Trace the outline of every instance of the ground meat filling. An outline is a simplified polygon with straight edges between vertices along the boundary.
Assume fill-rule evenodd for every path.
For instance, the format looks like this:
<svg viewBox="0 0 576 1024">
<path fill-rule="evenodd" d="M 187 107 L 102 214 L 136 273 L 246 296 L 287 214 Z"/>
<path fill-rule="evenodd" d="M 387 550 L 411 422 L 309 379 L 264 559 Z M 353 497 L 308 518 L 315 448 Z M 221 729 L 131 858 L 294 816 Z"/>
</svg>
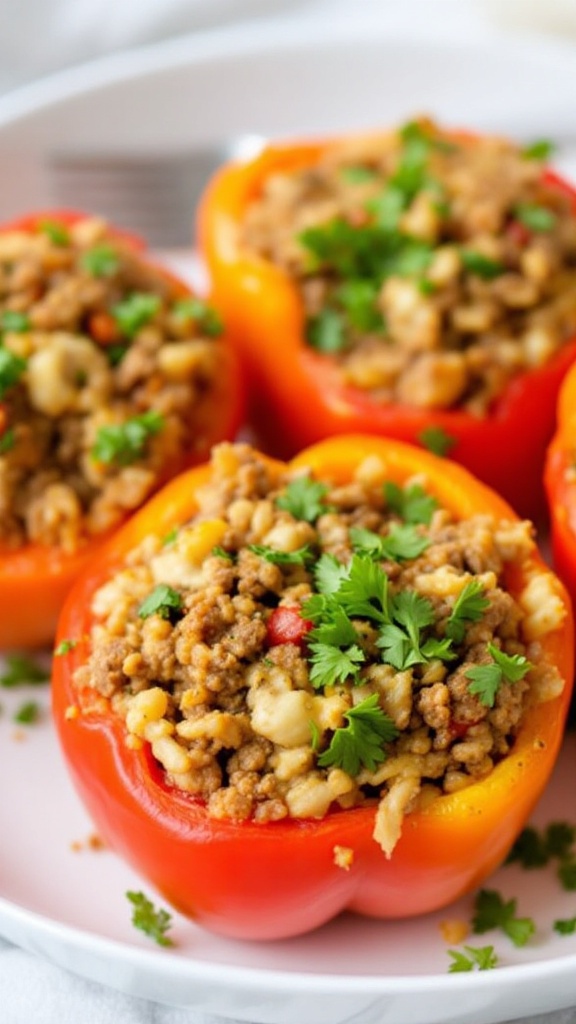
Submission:
<svg viewBox="0 0 576 1024">
<path fill-rule="evenodd" d="M 210 816 L 267 823 L 284 818 L 322 817 L 329 811 L 371 803 L 378 807 L 376 837 L 388 854 L 394 847 L 406 812 L 444 793 L 452 793 L 486 776 L 509 751 L 530 694 L 553 695 L 563 685 L 555 671 L 538 660 L 541 633 L 558 626 L 562 616 L 544 572 L 535 578 L 535 590 L 515 598 L 506 588 L 507 572 L 530 556 L 534 548 L 530 523 L 499 521 L 480 515 L 458 523 L 426 490 L 425 481 L 411 480 L 401 487 L 386 481 L 386 467 L 377 457 L 367 458 L 347 486 L 334 486 L 304 474 L 279 476 L 249 446 L 220 445 L 214 451 L 212 480 L 200 491 L 197 517 L 165 537 L 150 537 L 130 555 L 123 569 L 95 593 L 90 658 L 77 672 L 76 685 L 95 687 L 125 720 L 129 745 L 148 743 L 169 784 L 205 802 Z"/>
<path fill-rule="evenodd" d="M 178 465 L 201 437 L 203 408 L 222 368 L 220 326 L 216 315 L 200 301 L 186 297 L 184 289 L 145 261 L 130 244 L 112 235 L 104 222 L 88 217 L 70 226 L 49 220 L 28 231 L 6 230 L 0 233 L 0 544 L 15 548 L 32 541 L 73 550 L 87 537 L 109 529 L 150 495 L 169 465 Z"/>
<path fill-rule="evenodd" d="M 543 176 L 543 145 L 523 149 L 500 138 L 456 136 L 423 119 L 376 140 L 354 140 L 331 147 L 313 167 L 272 175 L 248 211 L 242 239 L 247 248 L 284 269 L 300 288 L 306 317 L 308 343 L 339 366 L 344 383 L 372 392 L 375 398 L 433 409 L 461 408 L 483 417 L 514 375 L 545 364 L 576 331 L 576 223 L 573 200 Z"/>
</svg>

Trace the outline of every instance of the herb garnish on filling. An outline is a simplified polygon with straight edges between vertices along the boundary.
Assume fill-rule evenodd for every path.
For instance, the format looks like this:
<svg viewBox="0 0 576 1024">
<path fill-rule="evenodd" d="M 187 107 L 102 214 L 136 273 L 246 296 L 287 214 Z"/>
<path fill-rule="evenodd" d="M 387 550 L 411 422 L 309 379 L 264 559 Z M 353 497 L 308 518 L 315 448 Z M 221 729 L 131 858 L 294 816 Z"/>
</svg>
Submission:
<svg viewBox="0 0 576 1024">
<path fill-rule="evenodd" d="M 485 777 L 510 748 L 521 719 L 531 674 L 537 674 L 522 636 L 523 611 L 504 585 L 508 562 L 524 561 L 534 547 L 527 524 L 497 522 L 483 515 L 457 523 L 416 478 L 402 485 L 388 481 L 363 483 L 361 476 L 343 489 L 303 473 L 278 480 L 247 446 L 221 446 L 224 474 L 203 489 L 196 519 L 180 526 L 168 545 L 164 535 L 147 540 L 141 552 L 134 552 L 116 580 L 107 584 L 88 663 L 79 670 L 78 685 L 97 685 L 103 674 L 92 667 L 108 664 L 113 706 L 126 718 L 128 731 L 148 743 L 164 768 L 168 782 L 204 800 L 211 815 L 239 820 L 322 816 L 333 806 L 353 806 L 380 799 L 379 817 L 403 812 L 385 810 L 408 766 L 414 775 L 409 807 L 416 806 L 421 788 L 428 799 Z M 163 764 L 165 745 L 154 746 L 159 735 L 170 736 L 179 760 Z M 235 485 L 228 457 L 239 461 L 241 485 Z"/>
</svg>

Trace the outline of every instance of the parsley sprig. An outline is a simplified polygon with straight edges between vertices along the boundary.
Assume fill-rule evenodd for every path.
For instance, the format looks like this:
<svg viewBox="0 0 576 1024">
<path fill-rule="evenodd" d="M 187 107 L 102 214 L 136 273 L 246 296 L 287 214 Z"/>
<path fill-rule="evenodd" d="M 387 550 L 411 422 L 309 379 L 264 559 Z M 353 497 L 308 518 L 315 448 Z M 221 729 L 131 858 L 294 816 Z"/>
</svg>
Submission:
<svg viewBox="0 0 576 1024">
<path fill-rule="evenodd" d="M 384 485 L 384 494 L 386 502 L 389 508 L 408 524 L 420 524 L 429 525 L 438 506 L 436 498 L 429 494 L 418 484 L 413 484 L 402 488 L 394 482 L 388 480 Z"/>
<path fill-rule="evenodd" d="M 356 776 L 362 767 L 373 773 L 386 758 L 384 744 L 393 741 L 399 733 L 392 719 L 380 708 L 377 694 L 372 694 L 361 702 L 343 714 L 348 725 L 336 729 L 328 747 L 318 758 L 318 764 L 322 767 L 339 767 L 352 777 Z"/>
<path fill-rule="evenodd" d="M 448 969 L 449 973 L 455 973 L 468 972 L 476 970 L 486 970 L 495 968 L 498 964 L 498 958 L 492 945 L 481 947 L 473 947 L 465 944 L 463 951 L 459 950 L 448 950 L 448 955 L 453 959 Z"/>
<path fill-rule="evenodd" d="M 173 941 L 165 934 L 171 926 L 172 915 L 164 909 L 156 909 L 151 900 L 143 892 L 127 891 L 125 895 L 133 906 L 132 917 L 132 924 L 153 940 L 159 945 L 166 947 L 173 946 Z"/>
<path fill-rule="evenodd" d="M 299 476 L 289 482 L 285 490 L 276 500 L 277 507 L 288 512 L 296 519 L 314 523 L 318 517 L 328 510 L 324 501 L 329 489 L 327 485 L 304 476 Z"/>
<path fill-rule="evenodd" d="M 490 603 L 484 594 L 481 583 L 474 579 L 466 584 L 456 599 L 446 625 L 446 635 L 456 643 L 461 643 L 464 637 L 467 623 L 479 621 Z"/>
<path fill-rule="evenodd" d="M 99 428 L 91 453 L 92 458 L 98 462 L 120 466 L 127 466 L 144 456 L 147 442 L 149 438 L 157 434 L 163 429 L 165 420 L 162 414 L 154 410 L 149 410 L 144 413 L 130 418 L 120 424 L 113 424 L 105 426 Z"/>
<path fill-rule="evenodd" d="M 26 369 L 27 365 L 26 360 L 16 355 L 4 346 L 0 345 L 0 400 L 19 381 Z"/>
<path fill-rule="evenodd" d="M 465 674 L 470 681 L 469 692 L 478 696 L 481 703 L 487 707 L 493 707 L 496 701 L 496 697 L 501 685 L 505 681 L 512 683 L 519 681 L 528 673 L 533 666 L 523 655 L 508 655 L 493 644 L 488 642 L 487 649 L 492 659 L 491 663 L 477 665 L 468 670 Z"/>
<path fill-rule="evenodd" d="M 174 589 L 166 584 L 158 584 L 142 602 L 138 610 L 138 614 L 140 618 L 147 618 L 154 614 L 166 619 L 171 619 L 176 615 L 182 611 L 183 603 L 182 596 Z"/>
<path fill-rule="evenodd" d="M 517 907 L 517 899 L 504 900 L 500 893 L 496 890 L 482 889 L 476 895 L 472 926 L 475 934 L 481 934 L 494 929 L 502 930 L 511 940 L 515 946 L 520 947 L 524 946 L 535 932 L 535 925 L 533 919 L 528 917 L 518 917 L 516 913 Z"/>
</svg>

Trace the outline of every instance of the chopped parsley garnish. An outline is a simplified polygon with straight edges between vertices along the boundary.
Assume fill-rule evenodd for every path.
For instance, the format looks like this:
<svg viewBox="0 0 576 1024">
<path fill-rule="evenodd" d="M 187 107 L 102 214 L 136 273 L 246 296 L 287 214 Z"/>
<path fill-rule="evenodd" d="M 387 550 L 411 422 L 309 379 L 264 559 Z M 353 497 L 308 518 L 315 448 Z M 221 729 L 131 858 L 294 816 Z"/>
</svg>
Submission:
<svg viewBox="0 0 576 1024">
<path fill-rule="evenodd" d="M 372 773 L 387 758 L 383 745 L 394 740 L 399 732 L 391 718 L 387 716 L 379 705 L 377 694 L 372 694 L 363 701 L 343 714 L 348 725 L 336 729 L 328 747 L 318 758 L 318 764 L 322 767 L 338 767 L 354 778 L 362 766 Z"/>
<path fill-rule="evenodd" d="M 161 301 L 159 296 L 151 293 L 134 293 L 112 308 L 111 313 L 118 327 L 123 335 L 129 338 L 134 338 L 140 330 L 143 327 L 151 321 L 160 308 Z"/>
<path fill-rule="evenodd" d="M 315 558 L 308 544 L 292 552 L 281 551 L 268 546 L 256 545 L 249 545 L 248 549 L 265 560 L 277 565 L 307 565 Z"/>
<path fill-rule="evenodd" d="M 66 225 L 60 222 L 52 220 L 43 220 L 38 225 L 38 229 L 41 233 L 46 235 L 53 244 L 57 246 L 67 246 L 70 242 L 70 233 Z"/>
<path fill-rule="evenodd" d="M 324 503 L 324 499 L 329 490 L 328 486 L 320 482 L 313 480 L 306 476 L 299 476 L 289 482 L 285 490 L 276 500 L 277 507 L 288 512 L 296 519 L 314 523 L 319 516 L 328 510 Z"/>
<path fill-rule="evenodd" d="M 545 867 L 552 859 L 567 860 L 571 858 L 573 845 L 576 840 L 576 827 L 566 822 L 551 822 L 544 830 L 540 831 L 532 826 L 525 827 L 516 840 L 507 858 L 506 863 L 518 863 L 526 870 Z"/>
<path fill-rule="evenodd" d="M 112 277 L 118 271 L 120 264 L 118 253 L 111 245 L 103 243 L 93 247 L 82 254 L 80 260 L 80 266 L 92 276 L 96 278 L 105 278 Z"/>
<path fill-rule="evenodd" d="M 26 360 L 16 355 L 5 347 L 0 345 L 0 399 L 17 383 L 26 369 L 27 364 Z"/>
<path fill-rule="evenodd" d="M 338 289 L 336 293 L 336 298 L 343 310 L 350 326 L 356 330 L 369 333 L 382 331 L 385 325 L 383 317 L 376 304 L 378 297 L 378 287 L 374 282 L 363 280 L 351 279 L 344 282 Z"/>
<path fill-rule="evenodd" d="M 213 547 L 211 552 L 212 556 L 219 557 L 231 562 L 235 561 L 235 557 L 233 553 L 228 551 L 221 546 L 217 545 Z"/>
<path fill-rule="evenodd" d="M 2 314 L 0 320 L 0 330 L 4 332 L 20 333 L 24 333 L 30 330 L 31 325 L 28 315 L 22 312 L 10 310 L 5 310 Z"/>
<path fill-rule="evenodd" d="M 448 954 L 453 960 L 448 969 L 449 973 L 455 973 L 468 972 L 476 970 L 488 970 L 497 967 L 498 963 L 498 959 L 493 946 L 477 947 L 465 945 L 463 951 L 457 950 L 447 950 Z"/>
<path fill-rule="evenodd" d="M 63 656 L 75 649 L 79 642 L 78 640 L 72 639 L 63 639 L 57 646 L 54 651 L 54 656 Z"/>
<path fill-rule="evenodd" d="M 174 615 L 182 612 L 183 602 L 182 596 L 175 590 L 167 584 L 159 584 L 154 589 L 144 600 L 137 611 L 140 618 L 147 618 L 152 615 L 157 615 L 164 619 L 172 619 Z"/>
<path fill-rule="evenodd" d="M 511 940 L 515 946 L 520 947 L 524 946 L 535 932 L 535 925 L 533 919 L 528 917 L 521 918 L 516 916 L 517 899 L 504 900 L 496 890 L 481 889 L 478 893 L 475 900 L 475 911 L 472 923 L 474 933 L 481 934 L 493 929 L 502 930 Z"/>
<path fill-rule="evenodd" d="M 117 343 L 117 344 L 108 345 L 105 349 L 105 353 L 111 366 L 118 366 L 122 361 L 128 351 L 129 346 L 126 344 Z"/>
<path fill-rule="evenodd" d="M 221 317 L 217 311 L 205 302 L 195 297 L 189 297 L 174 303 L 173 312 L 179 320 L 193 321 L 202 332 L 209 337 L 218 337 L 223 333 L 224 325 Z"/>
<path fill-rule="evenodd" d="M 562 861 L 559 866 L 557 872 L 560 883 L 563 889 L 567 891 L 576 891 L 576 857 Z"/>
<path fill-rule="evenodd" d="M 576 916 L 566 919 L 558 919 L 554 921 L 553 927 L 556 932 L 561 935 L 569 935 L 576 934 Z"/>
<path fill-rule="evenodd" d="M 513 683 L 522 679 L 532 669 L 532 664 L 522 655 L 507 655 L 491 643 L 487 643 L 487 649 L 492 658 L 492 663 L 477 665 L 467 671 L 466 676 L 471 682 L 469 686 L 469 692 L 478 696 L 481 703 L 487 707 L 494 707 L 498 691 L 504 680 Z"/>
<path fill-rule="evenodd" d="M 421 431 L 418 437 L 419 442 L 426 448 L 434 454 L 441 457 L 447 456 L 451 450 L 456 446 L 457 440 L 446 432 L 442 427 L 436 426 L 431 426 Z"/>
<path fill-rule="evenodd" d="M 514 211 L 517 220 L 530 230 L 536 232 L 546 232 L 552 230 L 557 222 L 557 217 L 552 211 L 545 207 L 537 204 L 524 203 L 517 206 Z"/>
<path fill-rule="evenodd" d="M 325 354 L 332 354 L 342 351 L 346 345 L 345 323 L 342 314 L 331 307 L 327 307 L 316 315 L 308 319 L 306 330 L 306 338 L 309 345 L 316 350 Z"/>
<path fill-rule="evenodd" d="M 413 665 L 425 663 L 433 659 L 452 660 L 455 656 L 449 639 L 440 640 L 433 637 L 427 639 L 422 636 L 422 630 L 434 623 L 434 611 L 432 603 L 426 598 L 412 591 L 403 591 L 390 601 L 390 621 L 381 628 L 379 637 L 375 644 L 383 650 L 383 659 L 401 672 Z"/>
<path fill-rule="evenodd" d="M 354 549 L 357 553 L 370 555 L 373 559 L 394 561 L 398 562 L 416 558 L 424 552 L 430 545 L 429 539 L 418 532 L 416 526 L 409 524 L 403 524 L 391 523 L 387 535 L 381 535 L 367 529 L 354 527 L 350 529 L 350 537 Z"/>
<path fill-rule="evenodd" d="M 467 622 L 475 622 L 480 620 L 484 612 L 489 606 L 490 602 L 485 596 L 480 582 L 475 579 L 468 582 L 461 591 L 456 600 L 446 624 L 446 635 L 456 643 L 460 643 L 464 637 Z"/>
<path fill-rule="evenodd" d="M 9 427 L 0 437 L 0 455 L 2 455 L 13 449 L 16 441 L 15 431 L 13 427 Z"/>
<path fill-rule="evenodd" d="M 339 683 L 344 683 L 349 680 L 357 681 L 360 667 L 365 661 L 364 651 L 356 644 L 343 649 L 328 643 L 319 643 L 309 642 L 308 647 L 311 657 L 310 682 L 315 688 L 319 689 Z"/>
<path fill-rule="evenodd" d="M 164 418 L 160 412 L 150 410 L 145 413 L 133 417 L 120 424 L 107 425 L 99 428 L 91 453 L 92 458 L 99 462 L 121 466 L 129 465 L 144 455 L 147 441 L 150 437 L 159 433 L 164 425 Z"/>
<path fill-rule="evenodd" d="M 172 940 L 165 934 L 171 926 L 172 915 L 164 909 L 157 910 L 152 902 L 142 892 L 126 891 L 126 897 L 133 904 L 132 924 L 160 945 L 166 947 L 173 946 Z"/>
<path fill-rule="evenodd" d="M 11 688 L 28 684 L 42 684 L 47 682 L 50 677 L 50 673 L 43 667 L 24 655 L 14 654 L 6 657 L 6 671 L 0 677 L 0 686 L 7 688 Z"/>
<path fill-rule="evenodd" d="M 33 724 L 38 720 L 41 710 L 39 704 L 35 701 L 27 701 L 21 705 L 14 715 L 13 720 L 15 723 L 25 725 Z"/>
<path fill-rule="evenodd" d="M 544 139 L 533 141 L 522 149 L 522 156 L 527 159 L 546 160 L 553 154 L 555 147 L 554 142 Z"/>
<path fill-rule="evenodd" d="M 376 176 L 376 169 L 360 165 L 348 165 L 340 168 L 339 173 L 343 180 L 350 184 L 364 184 L 373 181 Z"/>
<path fill-rule="evenodd" d="M 437 500 L 426 492 L 420 485 L 414 484 L 403 488 L 391 481 L 387 481 L 384 485 L 384 495 L 388 507 L 407 523 L 429 525 L 433 515 L 438 506 Z"/>
<path fill-rule="evenodd" d="M 505 269 L 504 265 L 499 261 L 492 259 L 477 251 L 463 249 L 460 253 L 462 264 L 465 270 L 485 280 L 491 280 L 499 276 L 504 273 Z"/>
</svg>

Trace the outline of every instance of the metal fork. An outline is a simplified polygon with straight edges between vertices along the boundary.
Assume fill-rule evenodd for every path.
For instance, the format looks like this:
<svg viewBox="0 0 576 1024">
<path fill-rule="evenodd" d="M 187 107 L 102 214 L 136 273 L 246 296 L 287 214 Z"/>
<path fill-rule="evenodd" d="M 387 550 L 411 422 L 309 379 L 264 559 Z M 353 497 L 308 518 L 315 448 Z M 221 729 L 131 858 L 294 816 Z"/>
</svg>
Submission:
<svg viewBox="0 0 576 1024">
<path fill-rule="evenodd" d="M 152 248 L 165 249 L 189 248 L 192 242 L 195 211 L 200 196 L 212 174 L 225 162 L 232 159 L 244 159 L 256 154 L 263 145 L 262 137 L 247 135 L 226 143 L 200 147 L 186 153 L 170 154 L 98 154 L 65 152 L 49 155 L 46 164 L 46 184 L 49 204 L 56 208 L 65 207 L 101 215 L 118 226 L 139 234 Z"/>
</svg>

